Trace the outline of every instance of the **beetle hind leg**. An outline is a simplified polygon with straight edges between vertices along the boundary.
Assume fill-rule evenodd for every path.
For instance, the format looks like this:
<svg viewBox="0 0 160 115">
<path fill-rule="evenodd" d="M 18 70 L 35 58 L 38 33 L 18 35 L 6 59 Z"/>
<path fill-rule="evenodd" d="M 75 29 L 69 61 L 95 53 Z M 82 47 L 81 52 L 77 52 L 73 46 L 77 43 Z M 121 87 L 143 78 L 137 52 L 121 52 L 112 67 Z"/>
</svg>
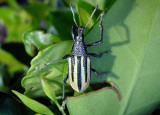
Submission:
<svg viewBox="0 0 160 115">
<path fill-rule="evenodd" d="M 106 88 L 106 89 L 110 88 L 117 93 L 117 94 L 119 101 L 121 100 L 122 96 L 120 91 L 117 85 L 112 81 L 104 81 L 111 86 L 107 87 Z M 97 76 L 100 78 L 103 76 L 108 74 L 110 72 L 105 72 L 101 74 L 98 73 L 95 69 L 91 68 L 91 69 L 96 75 Z M 101 90 L 102 89 L 98 90 L 101 91 Z"/>
<path fill-rule="evenodd" d="M 96 75 L 97 76 L 100 78 L 108 74 L 110 72 L 103 72 L 102 74 L 98 73 L 95 69 L 91 68 L 91 69 Z"/>
<path fill-rule="evenodd" d="M 68 78 L 68 72 L 64 79 L 63 83 L 63 87 L 62 98 L 62 106 L 61 104 L 62 111 L 64 111 L 66 102 L 65 97 L 65 85 Z"/>
</svg>

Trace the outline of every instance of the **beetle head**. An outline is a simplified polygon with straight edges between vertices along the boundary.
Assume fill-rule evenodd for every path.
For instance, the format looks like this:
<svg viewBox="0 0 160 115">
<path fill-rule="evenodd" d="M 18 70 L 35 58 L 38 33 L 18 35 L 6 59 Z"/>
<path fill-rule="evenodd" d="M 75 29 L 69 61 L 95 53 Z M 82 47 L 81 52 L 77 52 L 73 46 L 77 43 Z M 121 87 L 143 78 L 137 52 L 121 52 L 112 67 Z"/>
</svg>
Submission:
<svg viewBox="0 0 160 115">
<path fill-rule="evenodd" d="M 83 26 L 79 26 L 78 29 L 78 36 L 82 36 L 85 28 Z"/>
</svg>

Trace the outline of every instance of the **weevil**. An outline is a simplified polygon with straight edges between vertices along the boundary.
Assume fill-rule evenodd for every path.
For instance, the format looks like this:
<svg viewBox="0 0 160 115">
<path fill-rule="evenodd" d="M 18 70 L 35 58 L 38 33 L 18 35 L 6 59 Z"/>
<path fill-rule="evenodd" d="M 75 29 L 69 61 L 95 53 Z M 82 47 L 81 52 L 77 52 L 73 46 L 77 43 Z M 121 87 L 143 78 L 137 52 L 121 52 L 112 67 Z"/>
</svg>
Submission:
<svg viewBox="0 0 160 115">
<path fill-rule="evenodd" d="M 90 17 L 89 20 L 85 26 L 78 26 L 76 21 L 74 12 L 72 6 L 72 4 L 70 4 L 70 6 L 73 16 L 73 20 L 76 26 L 72 26 L 72 37 L 74 42 L 72 47 L 71 54 L 68 54 L 59 59 L 50 62 L 41 66 L 39 66 L 35 69 L 38 70 L 56 62 L 59 61 L 66 59 L 68 59 L 68 72 L 64 79 L 63 84 L 63 86 L 62 99 L 65 100 L 65 85 L 68 78 L 69 78 L 71 87 L 76 91 L 80 93 L 87 89 L 89 85 L 91 77 L 91 71 L 92 71 L 100 78 L 103 76 L 108 74 L 108 72 L 103 72 L 105 73 L 100 74 L 93 68 L 91 66 L 90 56 L 97 57 L 95 58 L 100 58 L 104 55 L 108 55 L 108 51 L 106 51 L 100 54 L 91 53 L 87 53 L 87 47 L 96 46 L 103 43 L 103 26 L 102 24 L 105 13 L 104 12 L 101 14 L 100 23 L 101 34 L 100 38 L 102 38 L 98 41 L 93 43 L 87 44 L 85 44 L 84 39 L 84 31 L 87 26 L 91 21 L 92 17 L 96 11 L 98 7 L 98 6 L 95 8 Z M 65 104 L 64 100 L 62 106 L 64 110 L 64 108 Z M 113 82 L 110 83 L 114 84 Z"/>
</svg>

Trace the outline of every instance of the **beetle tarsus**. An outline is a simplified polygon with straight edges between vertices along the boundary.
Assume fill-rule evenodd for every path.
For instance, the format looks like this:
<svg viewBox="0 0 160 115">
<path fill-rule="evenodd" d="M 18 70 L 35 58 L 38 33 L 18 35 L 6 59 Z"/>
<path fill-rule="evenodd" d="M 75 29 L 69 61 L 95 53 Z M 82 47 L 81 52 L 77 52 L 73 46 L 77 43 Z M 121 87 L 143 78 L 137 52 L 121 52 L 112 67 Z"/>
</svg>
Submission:
<svg viewBox="0 0 160 115">
<path fill-rule="evenodd" d="M 101 74 L 98 73 L 95 69 L 91 68 L 91 69 L 96 75 L 97 76 L 100 78 L 101 78 L 109 73 L 110 72 L 104 72 Z"/>
<path fill-rule="evenodd" d="M 62 111 L 62 113 L 64 113 L 66 102 L 66 100 L 63 100 L 62 103 L 61 107 Z"/>
<path fill-rule="evenodd" d="M 36 67 L 34 72 L 35 72 L 41 69 L 46 67 L 48 65 L 44 64 L 40 66 L 38 66 Z"/>
</svg>

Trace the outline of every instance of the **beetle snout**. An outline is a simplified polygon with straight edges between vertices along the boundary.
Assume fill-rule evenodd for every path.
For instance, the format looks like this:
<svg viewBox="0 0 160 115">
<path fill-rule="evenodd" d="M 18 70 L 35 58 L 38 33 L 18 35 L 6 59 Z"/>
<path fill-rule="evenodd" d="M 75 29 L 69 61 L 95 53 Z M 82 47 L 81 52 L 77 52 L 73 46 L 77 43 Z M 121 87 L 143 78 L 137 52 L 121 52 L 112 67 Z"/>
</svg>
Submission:
<svg viewBox="0 0 160 115">
<path fill-rule="evenodd" d="M 82 36 L 85 28 L 83 26 L 79 26 L 81 27 L 78 27 L 78 36 Z"/>
</svg>

